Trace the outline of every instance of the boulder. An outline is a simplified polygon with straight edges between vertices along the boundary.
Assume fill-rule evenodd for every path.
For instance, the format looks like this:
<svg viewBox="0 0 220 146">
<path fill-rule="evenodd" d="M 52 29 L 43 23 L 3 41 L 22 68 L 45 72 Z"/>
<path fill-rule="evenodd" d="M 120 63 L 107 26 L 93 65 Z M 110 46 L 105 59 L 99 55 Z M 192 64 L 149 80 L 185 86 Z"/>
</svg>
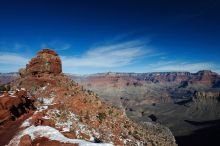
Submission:
<svg viewBox="0 0 220 146">
<path fill-rule="evenodd" d="M 32 144 L 32 140 L 30 136 L 31 135 L 25 135 L 21 137 L 20 141 L 19 146 L 31 146 Z"/>
<path fill-rule="evenodd" d="M 0 101 L 0 123 L 1 123 L 10 119 L 14 119 L 19 117 L 24 114 L 28 112 L 29 110 L 34 109 L 33 101 L 29 99 L 27 95 L 27 91 L 21 90 L 19 91 L 13 91 L 5 92 L 2 96 L 1 94 Z"/>
</svg>

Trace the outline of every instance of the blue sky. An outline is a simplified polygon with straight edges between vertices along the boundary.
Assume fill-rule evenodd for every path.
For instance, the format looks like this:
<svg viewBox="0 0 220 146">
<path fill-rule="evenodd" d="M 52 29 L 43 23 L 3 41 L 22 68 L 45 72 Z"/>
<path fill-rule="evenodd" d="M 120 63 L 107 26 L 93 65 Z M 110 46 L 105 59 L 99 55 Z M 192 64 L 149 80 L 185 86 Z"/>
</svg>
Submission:
<svg viewBox="0 0 220 146">
<path fill-rule="evenodd" d="M 220 10 L 220 2 L 217 0 L 153 0 L 108 0 L 104 1 L 100 0 L 80 0 L 76 1 L 62 0 L 0 0 L 0 72 L 15 72 L 20 68 L 25 66 L 30 58 L 34 57 L 38 51 L 45 47 L 54 49 L 61 56 L 63 63 L 63 71 L 67 73 L 86 74 L 100 72 L 144 72 L 167 71 L 185 71 L 196 72 L 203 69 L 209 69 L 214 71 L 220 73 Z"/>
</svg>

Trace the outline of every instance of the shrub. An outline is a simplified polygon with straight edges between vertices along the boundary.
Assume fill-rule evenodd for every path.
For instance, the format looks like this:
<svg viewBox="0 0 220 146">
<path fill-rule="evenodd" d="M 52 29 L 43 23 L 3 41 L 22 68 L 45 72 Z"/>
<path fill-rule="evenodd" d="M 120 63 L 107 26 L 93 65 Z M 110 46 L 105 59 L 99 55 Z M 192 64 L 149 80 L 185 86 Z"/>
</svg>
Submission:
<svg viewBox="0 0 220 146">
<path fill-rule="evenodd" d="M 98 113 L 97 118 L 100 119 L 98 120 L 102 122 L 106 117 L 106 114 L 104 113 Z"/>
<path fill-rule="evenodd" d="M 109 113 L 110 116 L 113 112 L 113 110 L 111 108 L 108 113 Z"/>
<path fill-rule="evenodd" d="M 0 91 L 6 91 L 6 89 L 4 85 L 1 85 L 0 87 Z"/>
</svg>

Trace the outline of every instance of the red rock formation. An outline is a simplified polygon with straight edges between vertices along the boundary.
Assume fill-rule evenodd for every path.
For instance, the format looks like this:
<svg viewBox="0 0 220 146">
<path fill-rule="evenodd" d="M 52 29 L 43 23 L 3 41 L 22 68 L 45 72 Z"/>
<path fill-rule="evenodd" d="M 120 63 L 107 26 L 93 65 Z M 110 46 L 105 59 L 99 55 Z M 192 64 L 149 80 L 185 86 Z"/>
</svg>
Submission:
<svg viewBox="0 0 220 146">
<path fill-rule="evenodd" d="M 32 142 L 31 137 L 28 135 L 23 135 L 25 136 L 21 137 L 20 141 L 19 146 L 31 146 Z"/>
<path fill-rule="evenodd" d="M 9 120 L 11 117 L 11 115 L 9 111 L 7 110 L 0 110 L 0 124 L 4 122 L 5 121 Z"/>
<path fill-rule="evenodd" d="M 35 57 L 27 64 L 25 69 L 20 69 L 19 72 L 21 78 L 17 81 L 14 81 L 10 84 L 12 85 L 12 89 L 21 88 L 25 88 L 29 90 L 29 92 L 35 91 L 40 88 L 47 85 L 48 84 L 54 85 L 59 83 L 56 78 L 57 77 L 53 77 L 61 74 L 59 73 L 62 73 L 62 67 L 60 58 L 57 53 L 52 50 L 48 49 L 44 49 L 40 51 L 39 51 L 36 57 Z M 13 84 L 16 83 L 18 84 Z"/>
<path fill-rule="evenodd" d="M 46 73 L 51 74 L 51 73 L 56 75 L 61 73 L 62 71 L 61 61 L 57 53 L 52 50 L 46 49 L 44 49 L 39 52 L 38 53 L 36 57 L 32 59 L 31 60 L 27 66 L 25 70 L 24 69 L 20 70 L 20 75 L 23 77 L 29 75 L 34 75 L 42 73 Z"/>
<path fill-rule="evenodd" d="M 63 132 L 62 134 L 66 137 L 72 139 L 76 139 L 77 137 L 75 133 L 71 132 Z"/>
<path fill-rule="evenodd" d="M 32 103 L 32 100 L 27 97 L 27 92 L 23 90 L 22 90 L 20 91 L 19 91 L 12 93 L 11 92 L 7 93 L 7 92 L 2 95 L 1 94 L 0 101 L 0 124 L 4 122 L 13 118 L 16 118 L 20 116 L 25 113 L 31 109 L 35 108 L 34 107 Z"/>
</svg>

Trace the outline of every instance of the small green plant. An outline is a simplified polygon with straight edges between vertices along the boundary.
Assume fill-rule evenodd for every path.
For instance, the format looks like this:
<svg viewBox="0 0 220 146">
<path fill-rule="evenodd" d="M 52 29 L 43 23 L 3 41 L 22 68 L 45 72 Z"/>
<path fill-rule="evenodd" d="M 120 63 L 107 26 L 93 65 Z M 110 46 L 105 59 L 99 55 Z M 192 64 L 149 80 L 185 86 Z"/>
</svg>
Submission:
<svg viewBox="0 0 220 146">
<path fill-rule="evenodd" d="M 55 113 L 56 117 L 61 117 L 61 115 L 59 113 Z"/>
<path fill-rule="evenodd" d="M 110 116 L 113 112 L 113 111 L 111 108 L 108 112 Z"/>
<path fill-rule="evenodd" d="M 1 85 L 0 87 L 0 91 L 6 91 L 6 89 L 4 85 Z"/>
<path fill-rule="evenodd" d="M 106 114 L 104 113 L 98 113 L 97 117 L 101 123 L 106 117 Z"/>
<path fill-rule="evenodd" d="M 87 90 L 87 91 L 89 95 L 93 95 L 93 91 L 89 90 Z"/>
</svg>

